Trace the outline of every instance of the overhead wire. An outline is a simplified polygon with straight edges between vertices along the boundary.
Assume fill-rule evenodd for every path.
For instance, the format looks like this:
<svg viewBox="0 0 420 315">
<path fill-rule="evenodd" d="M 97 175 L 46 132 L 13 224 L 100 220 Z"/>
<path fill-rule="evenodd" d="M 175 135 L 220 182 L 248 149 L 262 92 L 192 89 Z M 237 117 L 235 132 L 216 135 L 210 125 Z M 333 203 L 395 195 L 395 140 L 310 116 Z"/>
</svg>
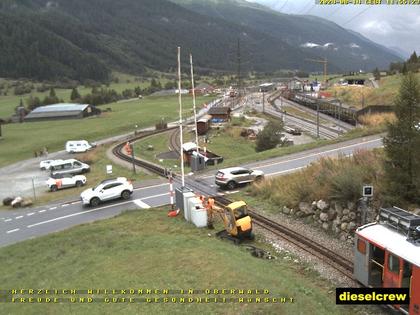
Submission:
<svg viewBox="0 0 420 315">
<path fill-rule="evenodd" d="M 345 23 L 341 24 L 343 26 L 349 23 L 358 17 L 363 14 L 372 7 L 370 6 L 368 6 L 368 7 L 354 16 L 347 21 Z"/>
</svg>

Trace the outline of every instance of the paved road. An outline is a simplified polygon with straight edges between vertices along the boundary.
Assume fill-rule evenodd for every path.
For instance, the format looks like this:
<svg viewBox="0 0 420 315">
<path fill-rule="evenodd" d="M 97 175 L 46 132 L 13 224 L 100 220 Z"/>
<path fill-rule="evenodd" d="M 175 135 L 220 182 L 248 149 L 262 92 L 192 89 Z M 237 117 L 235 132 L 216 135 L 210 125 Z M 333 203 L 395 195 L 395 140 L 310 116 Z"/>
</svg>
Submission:
<svg viewBox="0 0 420 315">
<path fill-rule="evenodd" d="M 169 185 L 164 179 L 150 186 L 136 188 L 131 200 L 125 201 L 119 201 L 103 204 L 95 208 L 84 208 L 78 200 L 60 204 L 51 204 L 36 208 L 22 209 L 10 211 L 6 210 L 0 210 L 0 247 L 58 231 L 80 224 L 107 218 L 114 216 L 126 210 L 141 209 L 169 204 Z M 382 146 L 382 137 L 374 136 L 331 145 L 283 157 L 248 164 L 243 166 L 263 170 L 267 176 L 275 176 L 299 170 L 320 158 L 326 156 L 351 155 L 355 150 L 376 148 Z M 196 176 L 187 176 L 185 185 L 205 191 L 208 195 L 224 194 L 214 184 L 214 171 Z M 179 179 L 174 186 L 179 187 Z"/>
</svg>

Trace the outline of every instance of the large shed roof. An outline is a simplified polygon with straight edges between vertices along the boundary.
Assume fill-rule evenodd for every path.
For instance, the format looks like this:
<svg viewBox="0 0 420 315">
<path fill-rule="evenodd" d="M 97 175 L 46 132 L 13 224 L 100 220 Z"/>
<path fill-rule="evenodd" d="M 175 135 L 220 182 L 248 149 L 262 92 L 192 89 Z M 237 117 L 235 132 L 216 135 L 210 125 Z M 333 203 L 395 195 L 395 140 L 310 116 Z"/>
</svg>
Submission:
<svg viewBox="0 0 420 315">
<path fill-rule="evenodd" d="M 30 113 L 38 113 L 53 112 L 60 111 L 58 112 L 69 111 L 82 111 L 86 109 L 89 105 L 87 104 L 83 104 L 63 103 L 58 103 L 60 104 L 55 104 L 37 107 Z"/>
</svg>

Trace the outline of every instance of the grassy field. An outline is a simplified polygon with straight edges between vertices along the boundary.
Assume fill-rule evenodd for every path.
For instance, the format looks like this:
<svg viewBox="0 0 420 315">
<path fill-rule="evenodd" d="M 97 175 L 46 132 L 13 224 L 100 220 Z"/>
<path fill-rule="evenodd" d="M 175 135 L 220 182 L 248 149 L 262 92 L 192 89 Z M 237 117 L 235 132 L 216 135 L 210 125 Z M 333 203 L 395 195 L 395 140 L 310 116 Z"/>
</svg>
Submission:
<svg viewBox="0 0 420 315">
<path fill-rule="evenodd" d="M 62 120 L 3 125 L 3 138 L 0 142 L 0 167 L 14 162 L 32 157 L 35 150 L 39 151 L 42 147 L 47 147 L 50 152 L 62 150 L 66 141 L 82 139 L 93 141 L 133 131 L 136 124 L 139 128 L 149 127 L 163 119 L 170 121 L 176 119 L 178 114 L 178 103 L 177 96 L 168 96 L 166 97 L 147 97 L 141 100 L 136 100 L 128 102 L 108 104 L 103 107 L 111 108 L 112 112 L 103 113 L 100 117 L 94 117 L 77 120 Z M 191 112 L 191 97 L 185 96 L 183 100 L 186 115 L 190 116 Z M 197 97 L 197 104 L 201 104 L 212 99 L 211 97 Z"/>
<path fill-rule="evenodd" d="M 126 213 L 115 218 L 76 227 L 47 236 L 27 241 L 0 249 L 2 289 L 75 289 L 79 290 L 96 289 L 167 289 L 171 290 L 242 289 L 267 289 L 270 297 L 292 297 L 295 302 L 279 303 L 143 303 L 104 303 L 102 297 L 133 297 L 129 295 L 83 295 L 102 299 L 100 303 L 27 303 L 23 304 L 1 303 L 2 314 L 192 314 L 361 314 L 363 308 L 335 305 L 335 291 L 332 285 L 318 277 L 308 266 L 293 261 L 293 257 L 282 255 L 276 260 L 263 260 L 252 257 L 244 248 L 208 236 L 208 230 L 195 228 L 181 217 L 167 218 L 165 209 L 151 209 Z M 167 295 L 162 294 L 134 295 L 135 298 L 155 298 L 190 297 L 231 298 L 231 295 L 197 293 L 182 296 L 171 293 Z M 256 295 L 244 296 L 255 298 Z M 234 298 L 241 297 L 235 293 Z M 72 296 L 60 295 L 67 298 Z"/>
</svg>

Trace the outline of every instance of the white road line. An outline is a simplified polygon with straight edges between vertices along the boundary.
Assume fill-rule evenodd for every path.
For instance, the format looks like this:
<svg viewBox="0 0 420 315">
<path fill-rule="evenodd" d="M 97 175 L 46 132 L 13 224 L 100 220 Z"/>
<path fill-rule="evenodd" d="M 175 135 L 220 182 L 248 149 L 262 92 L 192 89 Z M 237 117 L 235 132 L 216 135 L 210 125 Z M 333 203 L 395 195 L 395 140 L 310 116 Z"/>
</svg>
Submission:
<svg viewBox="0 0 420 315">
<path fill-rule="evenodd" d="M 32 228 L 32 227 L 48 223 L 64 219 L 71 217 L 89 213 L 112 207 L 130 203 L 132 202 L 131 200 L 129 201 L 123 202 L 118 204 L 114 204 L 102 207 L 84 211 L 71 214 L 65 216 L 59 217 L 52 219 L 40 222 L 30 225 L 27 226 L 27 228 Z"/>
<path fill-rule="evenodd" d="M 10 230 L 6 232 L 8 234 L 19 231 L 21 229 L 18 228 L 16 229 Z"/>
<path fill-rule="evenodd" d="M 15 219 L 20 219 L 24 217 L 22 216 L 19 216 L 15 217 Z"/>
<path fill-rule="evenodd" d="M 39 210 L 41 211 L 37 211 L 40 213 L 46 212 L 46 210 Z"/>
<path fill-rule="evenodd" d="M 266 176 L 270 176 L 286 173 L 291 172 L 307 167 L 307 165 L 299 167 L 296 168 L 290 169 L 285 170 L 272 173 L 266 175 Z"/>
<path fill-rule="evenodd" d="M 53 210 L 57 208 L 58 207 L 53 207 L 49 208 L 49 210 Z"/>
<path fill-rule="evenodd" d="M 227 191 L 226 194 L 233 194 L 239 192 L 239 190 L 235 190 L 237 191 Z"/>
<path fill-rule="evenodd" d="M 27 216 L 30 216 L 34 215 L 34 212 L 30 213 L 28 213 Z"/>
<path fill-rule="evenodd" d="M 333 152 L 338 151 L 352 147 L 359 146 L 363 144 L 366 144 L 374 142 L 382 141 L 382 138 L 378 139 L 376 139 L 368 141 L 350 145 L 333 149 L 316 153 L 315 153 L 301 157 L 288 160 L 285 161 L 275 162 L 268 164 L 261 165 L 257 167 L 253 168 L 255 169 L 259 169 L 265 167 L 281 164 L 304 159 L 315 156 L 322 155 L 326 153 L 330 153 Z"/>
<path fill-rule="evenodd" d="M 61 207 L 66 207 L 70 205 L 68 204 L 65 204 L 61 205 Z"/>
<path fill-rule="evenodd" d="M 80 201 L 75 201 L 77 202 L 72 202 L 71 205 L 77 204 L 82 202 Z"/>
<path fill-rule="evenodd" d="M 141 208 L 146 209 L 150 208 L 150 206 L 139 199 L 134 200 L 132 201 Z"/>
<path fill-rule="evenodd" d="M 9 218 L 10 219 L 5 219 L 4 222 L 8 222 L 13 220 Z"/>
<path fill-rule="evenodd" d="M 144 190 L 152 188 L 159 187 L 167 185 L 169 185 L 169 183 L 164 183 L 166 184 L 161 184 L 150 186 L 133 189 L 135 190 L 133 191 Z"/>
<path fill-rule="evenodd" d="M 149 199 L 150 199 L 163 196 L 170 195 L 169 191 L 168 193 L 161 194 L 145 197 L 140 199 L 144 200 Z"/>
</svg>

